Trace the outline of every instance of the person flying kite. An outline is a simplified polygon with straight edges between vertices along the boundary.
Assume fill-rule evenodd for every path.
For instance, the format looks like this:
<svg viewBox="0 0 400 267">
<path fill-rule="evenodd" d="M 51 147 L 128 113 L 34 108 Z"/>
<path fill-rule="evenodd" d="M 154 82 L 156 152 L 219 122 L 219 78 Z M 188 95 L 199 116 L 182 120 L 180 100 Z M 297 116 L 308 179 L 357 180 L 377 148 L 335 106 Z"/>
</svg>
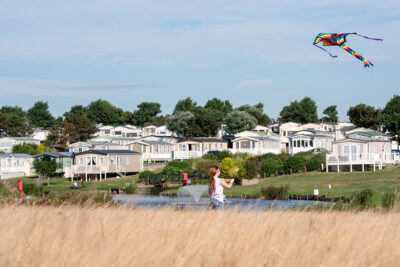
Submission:
<svg viewBox="0 0 400 267">
<path fill-rule="evenodd" d="M 323 46 L 338 46 L 340 47 L 364 63 L 364 67 L 367 67 L 374 66 L 370 61 L 354 51 L 349 47 L 347 46 L 346 41 L 346 36 L 350 34 L 354 34 L 356 35 L 370 40 L 383 41 L 383 39 L 373 38 L 372 38 L 365 36 L 360 35 L 356 33 L 319 33 L 315 39 L 313 45 L 325 51 L 326 52 L 333 58 L 337 57 L 337 56 L 330 53 L 325 49 L 324 48 L 317 45 L 319 42 L 323 42 Z"/>
</svg>

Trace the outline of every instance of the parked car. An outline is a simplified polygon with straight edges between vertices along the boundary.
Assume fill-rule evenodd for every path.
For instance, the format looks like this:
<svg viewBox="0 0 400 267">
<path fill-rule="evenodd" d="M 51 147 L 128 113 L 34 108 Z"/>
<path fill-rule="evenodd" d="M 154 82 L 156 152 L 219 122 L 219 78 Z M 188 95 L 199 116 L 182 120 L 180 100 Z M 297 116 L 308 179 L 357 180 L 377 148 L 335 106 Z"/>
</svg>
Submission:
<svg viewBox="0 0 400 267">
<path fill-rule="evenodd" d="M 315 148 L 308 151 L 311 152 L 314 154 L 324 153 L 328 152 L 326 149 L 322 148 Z"/>
</svg>

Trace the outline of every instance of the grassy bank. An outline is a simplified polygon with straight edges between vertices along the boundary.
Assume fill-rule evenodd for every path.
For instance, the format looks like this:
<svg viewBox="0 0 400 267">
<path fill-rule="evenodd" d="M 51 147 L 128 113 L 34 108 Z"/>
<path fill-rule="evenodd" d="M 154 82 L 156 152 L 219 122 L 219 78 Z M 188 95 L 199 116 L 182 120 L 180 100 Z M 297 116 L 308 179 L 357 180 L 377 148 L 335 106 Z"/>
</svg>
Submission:
<svg viewBox="0 0 400 267">
<path fill-rule="evenodd" d="M 18 181 L 21 180 L 23 181 L 24 185 L 30 184 L 34 184 L 38 183 L 43 186 L 44 191 L 48 190 L 53 191 L 69 191 L 71 184 L 71 180 L 66 178 L 49 178 L 49 185 L 47 185 L 47 179 L 40 179 L 33 177 L 23 177 L 21 178 L 16 178 L 4 180 L 6 182 L 16 186 Z M 97 181 L 92 180 L 84 183 L 84 187 L 77 190 L 81 191 L 103 190 L 107 190 L 110 188 L 116 188 L 125 187 L 127 183 L 132 185 L 133 179 L 137 179 L 137 175 L 133 176 L 129 176 L 121 178 L 108 178 L 107 180 Z M 81 181 L 77 181 L 78 185 L 82 186 Z"/>
<path fill-rule="evenodd" d="M 168 210 L 153 211 L 149 210 L 122 208 L 80 208 L 64 207 L 54 208 L 32 207 L 2 207 L 0 211 L 0 235 L 5 242 L 0 242 L 0 262 L 5 266 L 194 266 L 372 266 L 396 266 L 400 260 L 400 253 L 397 247 L 400 243 L 400 213 L 348 212 L 303 212 L 299 211 L 237 212 L 233 211 L 219 212 L 210 211 L 202 212 L 179 212 Z"/>
</svg>

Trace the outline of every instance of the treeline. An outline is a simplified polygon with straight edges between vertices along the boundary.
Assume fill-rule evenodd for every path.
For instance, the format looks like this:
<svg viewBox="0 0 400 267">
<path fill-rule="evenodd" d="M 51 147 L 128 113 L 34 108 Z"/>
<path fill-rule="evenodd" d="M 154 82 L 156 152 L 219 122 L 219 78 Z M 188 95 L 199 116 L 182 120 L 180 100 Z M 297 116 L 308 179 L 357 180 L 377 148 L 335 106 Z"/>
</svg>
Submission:
<svg viewBox="0 0 400 267">
<path fill-rule="evenodd" d="M 227 133 L 234 134 L 241 131 L 253 129 L 257 124 L 266 126 L 274 122 L 290 122 L 305 123 L 322 121 L 327 122 L 338 122 L 337 106 L 333 105 L 325 108 L 323 112 L 324 116 L 319 118 L 315 101 L 308 96 L 299 101 L 294 101 L 283 107 L 277 119 L 271 119 L 264 111 L 264 105 L 260 103 L 253 105 L 243 105 L 236 108 L 227 100 L 223 101 L 217 98 L 209 99 L 203 107 L 190 98 L 182 99 L 177 102 L 172 115 L 161 115 L 161 104 L 153 102 L 141 102 L 134 111 L 126 111 L 113 105 L 107 101 L 99 99 L 86 106 L 76 105 L 59 117 L 55 118 L 49 111 L 49 106 L 47 102 L 39 101 L 26 111 L 18 106 L 1 106 L 0 111 L 0 130 L 4 132 L 9 136 L 29 136 L 36 127 L 52 129 L 48 140 L 62 146 L 68 143 L 89 139 L 97 131 L 96 124 L 111 125 L 119 125 L 130 124 L 142 127 L 149 124 L 162 125 L 167 125 L 168 129 L 185 137 L 202 137 L 215 136 L 223 123 Z M 359 104 L 349 108 L 347 113 L 350 121 L 357 126 L 374 129 L 382 128 L 389 131 L 393 135 L 400 135 L 400 96 L 395 95 L 388 101 L 383 109 L 376 108 L 365 104 Z"/>
</svg>

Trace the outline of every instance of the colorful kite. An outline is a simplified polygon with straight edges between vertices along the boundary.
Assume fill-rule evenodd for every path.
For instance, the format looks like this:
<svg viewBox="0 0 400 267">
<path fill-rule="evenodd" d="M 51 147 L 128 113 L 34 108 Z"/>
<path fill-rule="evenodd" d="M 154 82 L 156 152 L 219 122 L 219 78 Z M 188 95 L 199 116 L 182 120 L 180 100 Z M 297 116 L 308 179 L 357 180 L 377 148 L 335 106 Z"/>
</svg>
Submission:
<svg viewBox="0 0 400 267">
<path fill-rule="evenodd" d="M 374 66 L 370 61 L 354 51 L 349 47 L 346 44 L 346 36 L 350 34 L 354 34 L 359 36 L 370 40 L 383 41 L 383 39 L 372 38 L 365 36 L 360 35 L 356 33 L 322 33 L 318 34 L 314 41 L 313 45 L 325 51 L 333 58 L 338 57 L 335 55 L 330 54 L 326 49 L 317 45 L 319 42 L 323 42 L 323 46 L 338 46 L 340 47 L 364 63 L 364 67 L 367 67 Z"/>
</svg>

